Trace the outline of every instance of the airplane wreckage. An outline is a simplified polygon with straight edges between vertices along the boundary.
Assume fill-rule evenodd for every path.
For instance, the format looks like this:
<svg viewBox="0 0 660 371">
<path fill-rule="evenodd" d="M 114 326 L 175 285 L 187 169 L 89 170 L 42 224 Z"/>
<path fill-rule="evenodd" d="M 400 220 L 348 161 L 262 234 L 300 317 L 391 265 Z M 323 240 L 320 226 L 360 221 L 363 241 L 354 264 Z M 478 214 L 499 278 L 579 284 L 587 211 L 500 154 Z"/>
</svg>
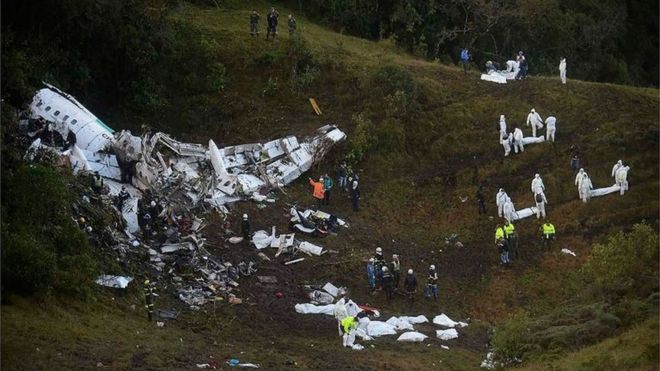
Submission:
<svg viewBox="0 0 660 371">
<path fill-rule="evenodd" d="M 135 136 L 129 130 L 115 131 L 106 125 L 73 97 L 51 85 L 45 83 L 45 88 L 37 91 L 29 106 L 29 110 L 19 124 L 32 141 L 27 156 L 32 159 L 37 151 L 42 150 L 56 154 L 71 166 L 74 173 L 87 172 L 100 174 L 110 194 L 115 196 L 123 192 L 126 196 L 121 211 L 129 233 L 139 231 L 137 205 L 144 192 L 165 195 L 170 203 L 187 210 L 198 208 L 213 209 L 226 213 L 225 204 L 247 199 L 265 201 L 267 191 L 280 188 L 292 182 L 324 156 L 332 145 L 345 139 L 347 135 L 334 125 L 327 125 L 318 129 L 317 134 L 299 141 L 294 135 L 266 142 L 237 145 L 220 148 L 211 139 L 207 145 L 179 142 L 167 134 L 159 132 Z"/>
</svg>

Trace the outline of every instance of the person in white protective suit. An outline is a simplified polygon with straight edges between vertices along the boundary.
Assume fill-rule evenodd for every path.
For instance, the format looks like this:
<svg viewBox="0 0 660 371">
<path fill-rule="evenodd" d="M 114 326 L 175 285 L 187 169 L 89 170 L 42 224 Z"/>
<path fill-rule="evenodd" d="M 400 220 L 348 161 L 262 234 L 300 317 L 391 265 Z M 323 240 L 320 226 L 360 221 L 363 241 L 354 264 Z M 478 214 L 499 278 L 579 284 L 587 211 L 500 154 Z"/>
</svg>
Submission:
<svg viewBox="0 0 660 371">
<path fill-rule="evenodd" d="M 507 129 L 505 117 L 506 116 L 502 115 L 500 116 L 499 125 L 499 129 L 501 133 L 506 133 L 507 131 Z"/>
<path fill-rule="evenodd" d="M 623 165 L 622 160 L 618 160 L 618 162 L 613 166 L 611 174 L 612 177 L 615 178 L 616 173 Z"/>
<path fill-rule="evenodd" d="M 505 157 L 509 155 L 511 150 L 511 145 L 513 141 L 513 134 L 510 134 L 512 133 L 506 134 L 506 132 L 501 131 L 500 134 L 500 145 L 501 143 L 504 149 L 504 155 Z"/>
<path fill-rule="evenodd" d="M 358 321 L 357 317 L 347 316 L 341 322 L 343 333 L 343 347 L 352 347 L 354 344 L 356 333 L 357 328 L 359 320 Z"/>
<path fill-rule="evenodd" d="M 503 216 L 503 208 L 508 196 L 506 192 L 501 187 L 496 195 L 496 203 L 498 211 L 498 216 L 501 217 Z"/>
<path fill-rule="evenodd" d="M 344 318 L 348 316 L 348 315 L 345 304 L 346 304 L 345 299 L 342 297 L 335 305 L 333 313 L 335 318 L 337 319 L 338 329 L 339 334 L 340 338 L 343 334 L 343 332 L 341 326 L 341 322 Z"/>
<path fill-rule="evenodd" d="M 560 58 L 559 70 L 560 74 L 560 78 L 562 82 L 562 84 L 566 84 L 566 58 L 562 58 L 564 57 Z"/>
<path fill-rule="evenodd" d="M 538 220 L 541 216 L 546 219 L 546 215 L 545 206 L 548 202 L 546 197 L 544 193 L 541 189 L 538 189 L 534 197 L 537 209 L 537 218 Z"/>
<path fill-rule="evenodd" d="M 557 119 L 553 116 L 548 116 L 545 121 L 546 125 L 546 141 L 550 141 L 551 138 L 553 143 L 555 141 L 556 123 Z"/>
<path fill-rule="evenodd" d="M 577 186 L 580 199 L 582 199 L 581 190 L 581 182 L 583 178 L 586 174 L 583 168 L 580 168 L 575 178 L 575 185 Z"/>
<path fill-rule="evenodd" d="M 527 117 L 526 124 L 528 126 L 532 125 L 532 134 L 535 138 L 536 136 L 536 130 L 538 129 L 542 129 L 543 127 L 543 120 L 540 115 L 536 112 L 534 108 L 533 107 Z"/>
<path fill-rule="evenodd" d="M 587 203 L 591 197 L 590 191 L 593 189 L 593 185 L 589 177 L 586 172 L 585 172 L 580 182 L 579 187 L 580 199 L 585 203 Z"/>
<path fill-rule="evenodd" d="M 627 191 L 629 186 L 627 179 L 627 174 L 630 168 L 629 166 L 621 166 L 617 171 L 615 175 L 616 185 L 620 186 L 620 195 L 624 195 L 625 191 Z"/>
<path fill-rule="evenodd" d="M 524 152 L 524 146 L 522 140 L 524 135 L 521 129 L 516 127 L 514 130 L 513 135 L 513 141 L 514 151 L 517 155 L 519 149 L 521 153 Z"/>
<path fill-rule="evenodd" d="M 503 209 L 504 218 L 510 222 L 513 222 L 515 214 L 516 214 L 515 207 L 510 197 L 507 196 L 506 200 L 504 204 Z"/>
<path fill-rule="evenodd" d="M 531 190 L 533 194 L 537 193 L 538 188 L 542 191 L 546 190 L 542 179 L 538 173 L 537 173 L 531 183 Z"/>
<path fill-rule="evenodd" d="M 511 72 L 518 72 L 516 71 L 518 68 L 518 62 L 514 60 L 509 60 L 505 63 L 507 67 L 506 72 L 510 73 Z"/>
</svg>

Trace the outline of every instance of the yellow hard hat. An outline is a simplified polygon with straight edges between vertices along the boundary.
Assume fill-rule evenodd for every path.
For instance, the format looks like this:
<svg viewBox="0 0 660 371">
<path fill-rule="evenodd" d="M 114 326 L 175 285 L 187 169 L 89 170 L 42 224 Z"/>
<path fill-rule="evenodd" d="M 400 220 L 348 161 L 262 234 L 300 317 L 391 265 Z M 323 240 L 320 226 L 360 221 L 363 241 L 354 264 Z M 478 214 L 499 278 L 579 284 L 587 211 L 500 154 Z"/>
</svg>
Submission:
<svg viewBox="0 0 660 371">
<path fill-rule="evenodd" d="M 146 285 L 150 284 L 150 280 L 148 279 L 147 278 L 144 282 L 145 286 Z"/>
</svg>

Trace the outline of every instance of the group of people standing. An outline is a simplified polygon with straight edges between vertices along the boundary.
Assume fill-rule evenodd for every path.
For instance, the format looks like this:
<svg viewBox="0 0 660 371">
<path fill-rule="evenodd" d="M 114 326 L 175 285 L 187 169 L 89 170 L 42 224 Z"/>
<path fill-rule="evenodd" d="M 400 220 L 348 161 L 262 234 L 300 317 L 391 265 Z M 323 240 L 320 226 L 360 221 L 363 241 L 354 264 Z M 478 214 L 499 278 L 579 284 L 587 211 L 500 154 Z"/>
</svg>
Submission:
<svg viewBox="0 0 660 371">
<path fill-rule="evenodd" d="M 506 68 L 505 72 L 509 73 L 517 71 L 515 75 L 515 80 L 521 80 L 527 77 L 529 69 L 529 65 L 523 51 L 519 51 L 512 60 L 508 60 L 506 63 Z M 472 57 L 467 47 L 461 50 L 459 59 L 465 74 L 469 68 L 469 62 Z M 565 57 L 560 57 L 559 70 L 560 77 L 562 84 L 566 84 L 567 79 L 566 75 L 567 71 L 567 62 Z M 487 73 L 491 71 L 499 69 L 499 64 L 489 60 L 485 63 L 486 71 Z"/>
<path fill-rule="evenodd" d="M 384 291 L 388 301 L 393 298 L 393 294 L 399 290 L 400 279 L 401 275 L 401 262 L 398 254 L 392 254 L 392 262 L 386 263 L 383 253 L 382 248 L 378 247 L 375 252 L 374 257 L 370 258 L 367 264 L 367 271 L 368 285 L 371 292 Z M 408 269 L 403 284 L 403 294 L 412 302 L 414 302 L 418 284 L 417 279 L 414 273 L 413 269 Z M 438 297 L 438 276 L 434 265 L 430 265 L 427 280 L 427 285 L 424 296 L 428 298 L 433 297 L 436 301 Z"/>
<path fill-rule="evenodd" d="M 267 16 L 267 32 L 266 41 L 270 38 L 274 39 L 278 34 L 277 30 L 278 26 L 279 14 L 273 6 Z M 250 15 L 250 34 L 253 36 L 258 36 L 260 33 L 259 24 L 260 18 L 260 14 L 254 9 Z M 297 29 L 297 23 L 295 18 L 289 13 L 287 22 L 289 34 L 293 35 Z"/>
<path fill-rule="evenodd" d="M 344 160 L 337 170 L 338 186 L 341 192 L 348 192 L 351 199 L 353 211 L 359 211 L 359 203 L 361 195 L 358 175 L 352 172 Z M 308 179 L 309 183 L 312 187 L 312 197 L 316 200 L 317 208 L 319 209 L 323 206 L 329 205 L 331 192 L 334 187 L 334 181 L 327 173 L 320 177 L 318 181 L 315 181 L 311 178 Z"/>
</svg>

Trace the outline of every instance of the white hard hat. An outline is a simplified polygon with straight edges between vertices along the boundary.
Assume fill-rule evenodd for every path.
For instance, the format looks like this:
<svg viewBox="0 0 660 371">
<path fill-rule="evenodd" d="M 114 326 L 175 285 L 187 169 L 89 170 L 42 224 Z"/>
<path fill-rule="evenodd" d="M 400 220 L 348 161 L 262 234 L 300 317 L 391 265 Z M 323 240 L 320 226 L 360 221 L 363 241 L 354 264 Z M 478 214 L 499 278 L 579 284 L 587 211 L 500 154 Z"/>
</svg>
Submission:
<svg viewBox="0 0 660 371">
<path fill-rule="evenodd" d="M 323 177 L 321 177 L 323 176 L 319 177 L 319 181 L 323 181 Z"/>
<path fill-rule="evenodd" d="M 369 261 L 370 262 L 372 263 L 376 260 L 374 258 L 370 258 Z"/>
<path fill-rule="evenodd" d="M 352 187 L 357 187 L 358 183 L 357 179 L 356 181 L 355 179 L 352 184 L 354 186 Z"/>
<path fill-rule="evenodd" d="M 435 265 L 430 265 L 430 269 L 434 270 L 435 269 Z"/>
<path fill-rule="evenodd" d="M 156 206 L 156 202 L 155 201 L 151 201 L 150 205 L 151 207 L 155 207 Z"/>
<path fill-rule="evenodd" d="M 388 269 L 385 265 L 384 267 L 383 265 L 382 270 L 384 272 L 388 271 Z"/>
<path fill-rule="evenodd" d="M 398 258 L 398 254 L 393 254 L 392 257 L 394 258 Z"/>
<path fill-rule="evenodd" d="M 408 274 L 413 274 L 413 269 L 409 269 L 408 272 Z"/>
<path fill-rule="evenodd" d="M 248 219 L 248 215 L 247 214 L 243 214 L 243 219 L 246 220 Z"/>
<path fill-rule="evenodd" d="M 377 247 L 376 250 L 377 253 L 382 253 L 382 248 L 381 247 Z"/>
</svg>

